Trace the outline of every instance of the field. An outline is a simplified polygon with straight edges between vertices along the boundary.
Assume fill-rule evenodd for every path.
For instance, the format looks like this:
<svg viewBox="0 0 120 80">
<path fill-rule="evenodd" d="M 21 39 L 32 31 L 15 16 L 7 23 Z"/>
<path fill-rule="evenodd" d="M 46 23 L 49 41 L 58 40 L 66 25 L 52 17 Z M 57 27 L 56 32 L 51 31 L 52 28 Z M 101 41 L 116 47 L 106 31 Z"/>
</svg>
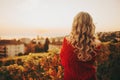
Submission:
<svg viewBox="0 0 120 80">
<path fill-rule="evenodd" d="M 62 80 L 64 75 L 63 72 L 64 70 L 60 63 L 59 53 L 60 51 L 60 47 L 51 46 L 50 50 L 46 53 L 30 53 L 29 55 L 17 57 L 5 58 L 0 59 L 0 80 Z M 105 62 L 97 64 L 97 74 L 98 80 L 120 80 L 120 75 L 119 77 L 120 71 L 120 42 L 115 43 L 113 42 L 105 42 L 104 44 L 107 46 L 109 46 L 110 54 L 108 58 Z"/>
</svg>

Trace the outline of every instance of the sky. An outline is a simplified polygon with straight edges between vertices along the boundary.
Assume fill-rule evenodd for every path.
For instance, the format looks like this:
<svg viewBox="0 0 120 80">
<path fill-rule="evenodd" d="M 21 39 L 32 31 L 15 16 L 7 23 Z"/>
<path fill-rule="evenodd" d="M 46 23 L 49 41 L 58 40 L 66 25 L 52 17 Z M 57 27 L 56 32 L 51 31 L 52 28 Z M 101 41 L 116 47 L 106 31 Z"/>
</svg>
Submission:
<svg viewBox="0 0 120 80">
<path fill-rule="evenodd" d="M 79 12 L 82 11 L 88 12 L 93 18 L 96 28 L 96 32 L 100 32 L 100 31 L 104 32 L 109 31 L 120 31 L 120 0 L 0 0 L 0 37 L 3 38 L 8 38 L 27 37 L 36 37 L 37 35 L 44 36 L 61 36 L 66 35 L 70 33 L 74 16 Z"/>
</svg>

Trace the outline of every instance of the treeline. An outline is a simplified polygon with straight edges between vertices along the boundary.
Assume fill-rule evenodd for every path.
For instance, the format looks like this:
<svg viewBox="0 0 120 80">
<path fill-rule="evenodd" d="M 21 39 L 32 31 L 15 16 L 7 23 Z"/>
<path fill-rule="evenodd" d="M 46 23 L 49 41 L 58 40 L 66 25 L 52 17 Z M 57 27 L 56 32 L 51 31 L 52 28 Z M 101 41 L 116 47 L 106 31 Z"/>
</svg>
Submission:
<svg viewBox="0 0 120 80">
<path fill-rule="evenodd" d="M 37 42 L 33 40 L 28 44 L 25 44 L 25 53 L 26 55 L 30 53 L 36 53 L 43 52 L 47 52 L 49 48 L 49 44 L 50 42 L 48 38 L 46 38 L 44 44 L 40 43 L 42 42 Z"/>
<path fill-rule="evenodd" d="M 110 41 L 115 42 L 119 42 L 120 40 L 120 31 L 117 31 L 113 32 L 98 32 L 97 35 L 100 41 L 105 42 Z"/>
</svg>

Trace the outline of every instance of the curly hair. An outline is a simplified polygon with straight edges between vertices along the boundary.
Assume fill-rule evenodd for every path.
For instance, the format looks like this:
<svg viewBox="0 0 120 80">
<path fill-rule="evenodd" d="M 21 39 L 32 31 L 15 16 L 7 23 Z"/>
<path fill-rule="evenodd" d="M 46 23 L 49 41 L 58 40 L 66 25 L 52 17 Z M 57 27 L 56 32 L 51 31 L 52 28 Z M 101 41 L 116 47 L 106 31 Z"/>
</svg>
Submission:
<svg viewBox="0 0 120 80">
<path fill-rule="evenodd" d="M 92 59 L 91 51 L 92 52 L 93 52 L 95 47 L 95 42 L 94 44 L 95 36 L 94 38 L 95 29 L 95 25 L 93 23 L 92 17 L 86 12 L 81 12 L 77 14 L 74 18 L 72 26 L 72 30 L 69 36 L 69 40 L 73 47 L 77 48 L 75 49 L 75 53 L 77 53 L 77 58 L 81 61 L 88 61 Z"/>
</svg>

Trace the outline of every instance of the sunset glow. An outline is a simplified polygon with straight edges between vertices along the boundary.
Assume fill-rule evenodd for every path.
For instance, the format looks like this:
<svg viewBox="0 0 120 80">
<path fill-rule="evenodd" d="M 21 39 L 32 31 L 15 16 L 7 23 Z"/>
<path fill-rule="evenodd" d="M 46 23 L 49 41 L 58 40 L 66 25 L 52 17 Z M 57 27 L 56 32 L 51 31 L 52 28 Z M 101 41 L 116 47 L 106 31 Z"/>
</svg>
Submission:
<svg viewBox="0 0 120 80">
<path fill-rule="evenodd" d="M 120 0 L 78 0 L 58 0 L 60 1 L 54 0 L 0 0 L 0 37 L 3 38 L 7 38 L 26 37 L 30 37 L 30 38 L 38 36 L 36 35 L 45 36 L 61 36 L 69 34 L 71 29 L 73 19 L 76 14 L 81 11 L 86 11 L 91 14 L 92 17 L 96 26 L 96 32 L 101 31 L 120 31 L 120 15 L 119 17 L 120 11 L 120 4 L 119 6 Z"/>
</svg>

